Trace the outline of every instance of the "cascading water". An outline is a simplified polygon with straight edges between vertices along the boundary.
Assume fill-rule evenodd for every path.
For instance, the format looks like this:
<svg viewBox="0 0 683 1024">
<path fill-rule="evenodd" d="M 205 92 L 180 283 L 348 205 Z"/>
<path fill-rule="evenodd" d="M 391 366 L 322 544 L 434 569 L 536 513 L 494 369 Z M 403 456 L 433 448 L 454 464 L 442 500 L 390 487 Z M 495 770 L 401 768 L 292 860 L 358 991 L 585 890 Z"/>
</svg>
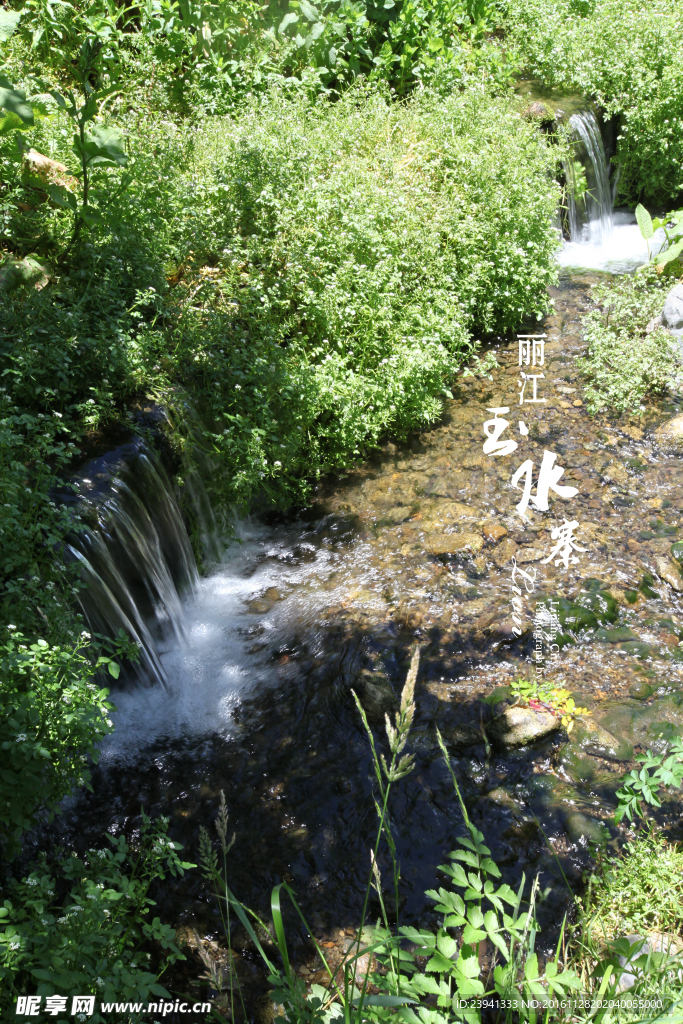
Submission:
<svg viewBox="0 0 683 1024">
<path fill-rule="evenodd" d="M 576 155 L 581 157 L 586 177 L 587 189 L 580 199 L 575 162 L 569 160 L 564 166 L 570 188 L 569 193 L 568 212 L 571 238 L 573 242 L 603 245 L 610 240 L 614 227 L 612 190 L 609 179 L 609 169 L 599 125 L 594 113 L 588 110 L 572 115 L 569 122 L 576 140 Z"/>
<path fill-rule="evenodd" d="M 82 610 L 92 629 L 107 635 L 116 635 L 122 628 L 140 648 L 140 677 L 163 683 L 165 675 L 159 655 L 159 643 L 169 637 L 182 640 L 184 633 L 184 615 L 181 597 L 196 590 L 198 573 L 187 531 L 170 483 L 156 456 L 138 442 L 133 442 L 88 465 L 74 480 L 80 494 L 80 499 L 90 511 L 90 526 L 75 535 L 69 547 L 70 555 L 79 562 L 87 589 L 83 591 Z"/>
<path fill-rule="evenodd" d="M 558 254 L 558 261 L 562 266 L 622 273 L 633 271 L 648 261 L 649 256 L 646 243 L 642 237 L 632 212 L 614 210 L 619 171 L 618 167 L 610 179 L 610 172 L 598 120 L 591 110 L 575 112 L 569 119 L 575 142 L 573 158 L 563 163 L 568 185 L 567 217 L 570 237 Z M 651 245 L 651 251 L 656 254 L 664 239 L 664 232 L 660 229 Z M 585 184 L 581 179 L 585 173 Z"/>
</svg>

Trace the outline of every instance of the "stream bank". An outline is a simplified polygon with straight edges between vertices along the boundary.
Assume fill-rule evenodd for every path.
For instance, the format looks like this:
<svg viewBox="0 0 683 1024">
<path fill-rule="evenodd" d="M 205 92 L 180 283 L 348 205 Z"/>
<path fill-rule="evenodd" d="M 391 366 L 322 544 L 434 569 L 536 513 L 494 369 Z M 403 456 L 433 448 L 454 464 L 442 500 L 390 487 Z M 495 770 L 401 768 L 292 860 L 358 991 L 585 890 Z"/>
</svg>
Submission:
<svg viewBox="0 0 683 1024">
<path fill-rule="evenodd" d="M 552 290 L 555 311 L 538 330 L 547 334 L 544 397 L 513 459 L 494 460 L 482 453 L 487 408 L 516 405 L 519 369 L 517 345 L 500 344 L 492 381 L 461 378 L 440 424 L 402 449 L 389 443 L 370 463 L 321 487 L 304 518 L 243 521 L 226 557 L 181 604 L 182 630 L 158 642 L 166 682 L 114 692 L 115 727 L 93 776 L 93 793 L 80 796 L 59 821 L 59 837 L 78 849 L 101 842 L 102 832 L 135 831 L 141 809 L 171 816 L 171 836 L 184 844 L 184 857 L 197 862 L 199 826 L 212 826 L 223 789 L 237 838 L 229 859 L 229 884 L 246 904 L 265 911 L 271 887 L 284 878 L 291 883 L 314 929 L 329 942 L 357 926 L 375 819 L 368 745 L 350 691 L 357 689 L 379 734 L 384 713 L 396 703 L 414 641 L 423 644 L 412 745 L 418 767 L 396 790 L 391 808 L 401 866 L 404 921 L 430 920 L 426 891 L 463 826 L 449 777 L 436 747 L 434 725 L 445 735 L 471 815 L 510 884 L 541 873 L 540 949 L 553 945 L 553 929 L 571 902 L 561 872 L 576 886 L 589 862 L 589 843 L 610 827 L 615 787 L 637 749 L 660 747 L 683 727 L 682 586 L 670 548 L 682 535 L 683 472 L 675 444 L 660 440 L 654 429 L 680 411 L 677 400 L 652 405 L 640 420 L 592 420 L 585 411 L 575 359 L 583 349 L 580 324 L 596 275 L 573 273 Z M 571 744 L 559 730 L 526 747 L 487 750 L 480 730 L 490 722 L 492 694 L 530 669 L 534 600 L 556 598 L 564 637 L 560 658 L 547 678 L 571 691 L 609 735 L 577 731 Z M 514 510 L 521 493 L 510 488 L 510 474 L 525 457 L 537 461 L 550 448 L 579 492 L 571 502 L 553 496 L 548 513 L 529 511 L 526 525 Z M 198 870 L 158 895 L 163 918 L 220 941 L 219 914 Z M 510 599 L 512 557 L 522 569 L 539 573 L 520 637 L 514 635 Z M 579 522 L 577 565 L 542 564 L 552 550 L 551 529 L 570 514 Z M 680 806 L 673 800 L 660 815 L 672 838 L 678 837 Z M 304 937 L 291 921 L 292 941 L 306 960 Z"/>
</svg>

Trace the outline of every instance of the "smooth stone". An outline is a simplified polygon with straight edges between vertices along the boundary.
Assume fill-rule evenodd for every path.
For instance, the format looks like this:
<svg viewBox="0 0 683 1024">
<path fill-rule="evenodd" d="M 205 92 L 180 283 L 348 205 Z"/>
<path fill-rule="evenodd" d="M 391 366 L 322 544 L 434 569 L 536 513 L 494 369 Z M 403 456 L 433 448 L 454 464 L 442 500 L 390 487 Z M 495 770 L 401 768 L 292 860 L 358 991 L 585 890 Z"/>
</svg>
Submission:
<svg viewBox="0 0 683 1024">
<path fill-rule="evenodd" d="M 674 337 L 678 340 L 683 341 L 683 284 L 677 284 L 667 295 L 661 317 L 662 324 L 669 332 Z"/>
<path fill-rule="evenodd" d="M 680 414 L 671 420 L 661 425 L 655 432 L 656 436 L 663 438 L 668 438 L 675 439 L 683 437 L 683 414 Z"/>
<path fill-rule="evenodd" d="M 500 523 L 493 521 L 488 521 L 483 524 L 482 531 L 485 539 L 493 543 L 495 543 L 508 534 L 508 530 Z"/>
<path fill-rule="evenodd" d="M 22 182 L 31 187 L 47 190 L 51 184 L 65 187 L 70 191 L 74 191 L 80 188 L 78 180 L 68 172 L 66 166 L 31 148 L 23 157 L 22 166 Z"/>
<path fill-rule="evenodd" d="M 610 836 L 603 823 L 579 812 L 572 812 L 565 818 L 565 830 L 571 841 L 576 844 L 586 846 L 590 843 L 602 846 Z"/>
<path fill-rule="evenodd" d="M 516 747 L 531 743 L 561 728 L 561 719 L 547 712 L 538 712 L 532 709 L 516 705 L 507 708 L 493 719 L 487 730 L 500 745 L 507 747 Z"/>
<path fill-rule="evenodd" d="M 517 553 L 517 562 L 520 564 L 524 564 L 540 560 L 548 555 L 550 551 L 547 551 L 542 548 L 535 546 L 521 547 Z"/>
<path fill-rule="evenodd" d="M 663 556 L 658 556 L 655 560 L 657 574 L 677 592 L 683 590 L 683 585 L 679 571 L 669 559 Z"/>
<path fill-rule="evenodd" d="M 632 959 L 628 959 L 622 955 L 618 957 L 620 965 L 624 970 L 619 979 L 616 992 L 623 993 L 633 987 L 643 977 L 635 962 L 642 956 L 647 956 L 651 953 L 662 953 L 672 957 L 679 955 L 683 948 L 680 937 L 654 931 L 646 937 L 638 934 L 630 934 L 625 937 L 631 946 L 638 944 L 638 948 L 632 953 Z M 679 968 L 678 975 L 680 981 L 682 972 Z"/>
<path fill-rule="evenodd" d="M 519 811 L 523 806 L 521 802 L 513 797 L 510 793 L 502 787 L 498 787 L 485 794 L 485 799 L 492 802 L 497 805 L 511 811 Z"/>
<path fill-rule="evenodd" d="M 642 700 L 648 699 L 654 692 L 653 688 L 648 684 L 642 681 L 636 681 L 629 687 L 629 695 L 635 699 Z"/>
<path fill-rule="evenodd" d="M 609 760 L 626 761 L 631 760 L 633 756 L 633 746 L 625 740 L 620 740 L 591 717 L 583 716 L 576 720 L 574 730 L 572 734 L 573 741 L 583 749 L 586 753 Z"/>
</svg>

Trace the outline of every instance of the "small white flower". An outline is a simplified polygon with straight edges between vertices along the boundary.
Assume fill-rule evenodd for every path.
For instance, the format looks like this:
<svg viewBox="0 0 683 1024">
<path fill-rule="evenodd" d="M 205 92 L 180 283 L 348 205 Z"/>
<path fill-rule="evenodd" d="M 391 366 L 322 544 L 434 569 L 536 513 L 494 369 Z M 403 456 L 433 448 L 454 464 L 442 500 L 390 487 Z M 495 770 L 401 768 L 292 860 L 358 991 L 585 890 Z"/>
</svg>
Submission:
<svg viewBox="0 0 683 1024">
<path fill-rule="evenodd" d="M 103 988 L 105 984 L 104 980 L 102 978 L 98 977 L 95 982 L 97 986 L 98 987 Z"/>
<path fill-rule="evenodd" d="M 8 630 L 14 630 L 17 628 L 16 625 L 12 624 L 8 624 L 7 627 Z"/>
<path fill-rule="evenodd" d="M 80 636 L 86 639 L 90 639 L 91 635 L 88 631 L 82 630 Z"/>
<path fill-rule="evenodd" d="M 27 738 L 27 734 L 23 733 L 19 733 L 21 734 L 17 734 L 16 739 L 17 742 L 25 742 Z"/>
<path fill-rule="evenodd" d="M 12 941 L 9 946 L 10 950 L 15 950 L 20 948 L 20 942 L 16 941 Z"/>
<path fill-rule="evenodd" d="M 278 468 L 281 467 L 282 463 L 279 461 L 275 461 L 274 463 L 274 467 Z"/>
</svg>

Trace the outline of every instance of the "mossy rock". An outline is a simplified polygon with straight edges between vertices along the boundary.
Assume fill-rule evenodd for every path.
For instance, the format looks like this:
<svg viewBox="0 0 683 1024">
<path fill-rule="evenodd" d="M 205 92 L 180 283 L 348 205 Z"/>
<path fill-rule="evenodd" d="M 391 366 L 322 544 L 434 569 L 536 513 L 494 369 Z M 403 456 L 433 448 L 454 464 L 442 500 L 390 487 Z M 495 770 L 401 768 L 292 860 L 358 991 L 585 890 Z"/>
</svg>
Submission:
<svg viewBox="0 0 683 1024">
<path fill-rule="evenodd" d="M 366 670 L 362 670 L 356 679 L 353 687 L 365 712 L 370 723 L 380 725 L 384 723 L 386 714 L 393 715 L 398 709 L 398 700 L 389 681 L 383 673 Z"/>
<path fill-rule="evenodd" d="M 565 818 L 565 830 L 571 841 L 576 845 L 585 846 L 594 845 L 600 847 L 604 846 L 609 839 L 609 831 L 603 822 L 579 812 L 572 812 Z"/>
<path fill-rule="evenodd" d="M 679 571 L 683 571 L 683 541 L 678 541 L 671 546 L 670 553 L 671 557 L 679 569 Z"/>
<path fill-rule="evenodd" d="M 592 717 L 582 717 L 576 720 L 572 736 L 574 744 L 579 747 L 586 753 L 609 760 L 624 761 L 632 760 L 634 753 L 632 744 L 626 739 L 617 737 Z"/>
<path fill-rule="evenodd" d="M 620 643 L 630 641 L 638 641 L 637 635 L 627 626 L 622 626 L 611 629 L 601 628 L 597 631 L 595 639 L 600 642 L 607 643 Z"/>
<path fill-rule="evenodd" d="M 629 695 L 633 698 L 639 700 L 645 700 L 652 696 L 654 692 L 654 687 L 643 681 L 636 681 L 629 687 Z"/>
</svg>

